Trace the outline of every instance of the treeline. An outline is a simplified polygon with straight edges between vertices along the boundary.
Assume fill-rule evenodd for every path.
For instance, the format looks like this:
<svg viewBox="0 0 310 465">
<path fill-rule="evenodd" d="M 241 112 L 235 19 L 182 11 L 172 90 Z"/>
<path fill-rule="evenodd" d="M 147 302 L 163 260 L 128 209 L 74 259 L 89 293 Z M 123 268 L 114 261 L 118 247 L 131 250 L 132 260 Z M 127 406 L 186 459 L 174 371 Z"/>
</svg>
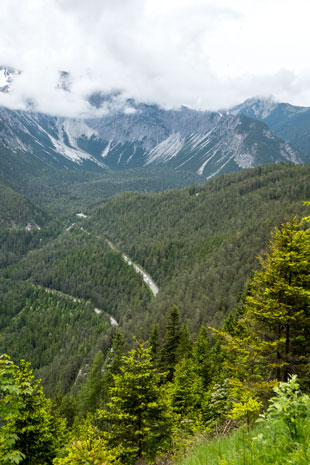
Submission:
<svg viewBox="0 0 310 465">
<path fill-rule="evenodd" d="M 310 400 L 308 395 L 301 393 L 300 387 L 309 392 L 310 347 L 309 343 L 310 321 L 310 234 L 309 217 L 300 222 L 294 219 L 284 224 L 273 232 L 269 250 L 261 256 L 259 269 L 250 280 L 236 316 L 230 315 L 220 330 L 212 329 L 211 334 L 202 324 L 197 336 L 191 333 L 182 318 L 178 307 L 174 305 L 170 308 L 163 328 L 156 323 L 148 335 L 148 342 L 144 343 L 138 334 L 133 349 L 127 352 L 122 334 L 116 331 L 110 350 L 105 355 L 99 350 L 95 356 L 79 392 L 72 391 L 56 401 L 53 413 L 25 363 L 18 368 L 5 358 L 1 358 L 2 380 L 0 387 L 0 408 L 4 413 L 4 425 L 1 430 L 0 457 L 6 458 L 15 453 L 16 463 L 75 465 L 82 463 L 132 464 L 138 461 L 152 462 L 161 455 L 161 461 L 168 460 L 183 452 L 188 441 L 196 434 L 226 433 L 236 427 L 244 425 L 249 431 L 260 412 L 267 411 L 261 422 L 265 421 L 265 429 L 261 430 L 257 439 L 263 449 L 272 427 L 274 442 L 281 441 L 281 447 L 297 465 L 306 464 L 310 420 Z M 262 454 L 261 462 L 271 465 L 278 461 L 263 461 L 268 454 Z M 65 428 L 61 419 L 65 416 L 70 427 Z M 248 456 L 241 450 L 240 457 Z M 218 464 L 225 458 L 221 454 Z M 39 421 L 36 414 L 41 411 Z"/>
</svg>

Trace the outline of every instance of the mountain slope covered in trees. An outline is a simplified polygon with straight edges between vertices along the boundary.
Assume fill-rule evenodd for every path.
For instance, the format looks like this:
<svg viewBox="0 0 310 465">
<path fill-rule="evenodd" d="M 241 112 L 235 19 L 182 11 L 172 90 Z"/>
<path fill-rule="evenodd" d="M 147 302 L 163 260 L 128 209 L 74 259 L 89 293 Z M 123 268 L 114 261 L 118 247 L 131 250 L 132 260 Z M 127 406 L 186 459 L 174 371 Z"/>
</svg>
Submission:
<svg viewBox="0 0 310 465">
<path fill-rule="evenodd" d="M 292 147 L 274 134 L 265 123 L 241 114 L 234 115 L 228 112 L 197 111 L 183 106 L 176 110 L 166 110 L 156 105 L 142 104 L 132 100 L 127 102 L 127 108 L 112 110 L 106 114 L 91 118 L 62 118 L 29 111 L 17 111 L 0 107 L 0 149 L 3 153 L 3 165 L 6 172 L 10 175 L 10 166 L 17 164 L 27 171 L 36 171 L 51 172 L 56 169 L 60 171 L 73 171 L 86 170 L 108 174 L 111 170 L 125 170 L 139 168 L 167 167 L 176 170 L 186 170 L 211 178 L 218 175 L 264 164 L 281 162 L 298 163 L 306 162 L 307 158 L 302 152 Z"/>
<path fill-rule="evenodd" d="M 303 201 L 310 197 L 309 176 L 310 170 L 308 166 L 275 165 L 224 176 L 200 186 L 193 186 L 177 191 L 169 191 L 157 194 L 124 193 L 108 200 L 101 206 L 89 209 L 89 217 L 77 221 L 69 227 L 63 224 L 63 231 L 37 244 L 36 248 L 2 271 L 2 324 L 0 334 L 1 348 L 22 357 L 24 335 L 29 358 L 36 369 L 42 369 L 52 363 L 51 358 L 38 361 L 36 351 L 29 347 L 26 333 L 22 336 L 20 346 L 15 344 L 15 335 L 20 333 L 20 326 L 35 321 L 27 303 L 33 292 L 33 286 L 55 290 L 65 295 L 91 302 L 93 312 L 96 307 L 115 318 L 126 335 L 127 343 L 140 327 L 145 337 L 149 334 L 154 321 L 158 320 L 160 337 L 171 305 L 178 304 L 184 321 L 195 334 L 202 323 L 219 327 L 230 312 L 234 311 L 246 286 L 251 270 L 257 266 L 256 256 L 266 247 L 273 227 L 296 214 L 302 215 L 304 210 Z M 122 258 L 120 252 L 111 250 L 106 240 L 107 238 L 148 272 L 159 286 L 159 293 L 154 299 L 142 279 Z M 111 330 L 103 330 L 101 350 L 105 351 L 110 342 Z M 39 332 L 33 330 L 32 344 L 41 348 L 45 341 L 38 337 Z M 76 355 L 72 365 L 77 373 L 81 357 Z M 55 362 L 52 369 L 57 379 L 61 364 Z M 40 325 L 50 324 L 53 333 L 53 320 L 42 318 Z M 55 316 L 55 327 L 60 316 Z M 53 344 L 56 348 L 58 343 L 56 337 Z"/>
<path fill-rule="evenodd" d="M 0 183 L 0 268 L 16 262 L 31 249 L 35 248 L 44 243 L 52 237 L 57 229 L 57 221 L 52 222 L 48 214 L 31 202 L 24 196 L 5 186 Z"/>
<path fill-rule="evenodd" d="M 3 464 L 62 465 L 103 462 L 109 465 L 132 465 L 138 460 L 153 461 L 162 453 L 167 460 L 184 453 L 184 446 L 197 434 L 224 433 L 241 426 L 240 432 L 233 436 L 230 452 L 217 449 L 216 465 L 259 457 L 257 463 L 276 464 L 283 451 L 286 459 L 300 465 L 307 463 L 310 409 L 310 398 L 299 389 L 309 390 L 309 310 L 310 300 L 309 275 L 310 251 L 308 219 L 284 222 L 287 218 L 309 216 L 303 202 L 309 198 L 309 166 L 274 165 L 228 175 L 202 185 L 156 194 L 123 193 L 89 209 L 89 218 L 81 218 L 71 225 L 72 216 L 59 223 L 52 233 L 2 267 L 0 279 L 0 352 L 7 352 L 16 359 L 27 357 L 43 380 L 45 390 L 54 398 L 53 402 L 46 399 L 28 364 L 24 360 L 17 366 L 6 356 L 0 356 L 0 459 Z M 141 278 L 122 257 L 122 251 L 141 264 L 159 284 L 159 294 L 154 298 Z M 3 209 L 4 222 L 14 230 L 21 205 L 32 212 L 32 205 L 17 193 L 4 189 L 4 197 L 15 200 L 16 215 Z M 252 447 L 249 454 L 244 448 L 257 415 L 265 409 L 260 428 L 253 430 L 260 447 Z M 282 446 L 277 455 L 269 453 L 271 436 Z M 205 460 L 211 461 L 212 452 L 208 448 Z M 245 434 L 241 449 L 237 436 Z M 214 326 L 211 335 L 203 323 Z M 269 251 L 261 255 L 271 237 Z"/>
<path fill-rule="evenodd" d="M 243 292 L 247 277 L 255 265 L 255 258 L 268 241 L 272 227 L 280 224 L 285 219 L 304 210 L 303 201 L 310 197 L 309 182 L 309 166 L 288 167 L 284 165 L 270 166 L 266 166 L 236 174 L 227 175 L 198 187 L 193 186 L 180 191 L 170 191 L 154 195 L 132 194 L 122 194 L 113 198 L 92 213 L 91 218 L 87 220 L 84 227 L 91 233 L 105 236 L 145 268 L 160 286 L 160 293 L 152 305 L 152 311 L 159 315 L 171 302 L 179 305 L 183 314 L 188 316 L 188 322 L 193 327 L 202 321 L 217 325 L 237 303 L 238 295 Z"/>
</svg>

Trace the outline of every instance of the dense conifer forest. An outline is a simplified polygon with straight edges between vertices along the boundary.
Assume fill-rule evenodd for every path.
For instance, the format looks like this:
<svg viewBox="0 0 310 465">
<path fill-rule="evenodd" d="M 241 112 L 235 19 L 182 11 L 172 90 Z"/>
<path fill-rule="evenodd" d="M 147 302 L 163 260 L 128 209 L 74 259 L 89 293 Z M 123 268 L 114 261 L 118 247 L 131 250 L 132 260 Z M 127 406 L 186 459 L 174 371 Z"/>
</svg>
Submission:
<svg viewBox="0 0 310 465">
<path fill-rule="evenodd" d="M 44 209 L 42 200 L 3 186 L 0 190 L 1 206 L 0 344 L 0 372 L 0 462 L 4 464 L 55 465 L 161 463 L 181 462 L 189 452 L 188 463 L 270 465 L 280 463 L 309 464 L 310 410 L 309 390 L 310 335 L 310 249 L 309 206 L 303 204 L 310 198 L 309 167 L 276 165 L 261 167 L 223 176 L 207 183 L 159 193 L 121 193 L 111 198 L 107 195 L 94 197 L 80 190 L 81 208 L 77 209 L 77 198 L 63 191 L 58 200 L 53 193 Z M 123 257 L 124 253 L 145 269 L 160 287 L 156 297 L 141 276 Z M 54 214 L 65 202 L 66 208 L 61 215 Z M 87 217 L 75 216 L 86 207 Z"/>
</svg>

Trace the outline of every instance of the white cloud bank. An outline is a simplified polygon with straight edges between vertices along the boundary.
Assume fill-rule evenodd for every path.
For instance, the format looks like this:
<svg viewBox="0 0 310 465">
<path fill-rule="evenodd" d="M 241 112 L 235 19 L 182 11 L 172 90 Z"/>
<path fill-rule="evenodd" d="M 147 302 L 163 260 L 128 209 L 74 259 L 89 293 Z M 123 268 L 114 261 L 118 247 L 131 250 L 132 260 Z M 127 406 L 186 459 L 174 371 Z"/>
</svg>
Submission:
<svg viewBox="0 0 310 465">
<path fill-rule="evenodd" d="M 122 90 L 124 97 L 134 98 L 140 101 L 157 103 L 165 107 L 177 107 L 184 105 L 199 109 L 215 109 L 232 106 L 253 95 L 272 95 L 278 100 L 301 105 L 310 105 L 310 88 L 309 31 L 310 0 L 72 0 L 0 0 L 0 64 L 7 65 L 23 70 L 22 74 L 16 78 L 10 94 L 0 96 L 0 104 L 14 108 L 24 108 L 26 101 L 32 100 L 40 112 L 76 116 L 90 111 L 85 98 L 95 91 Z M 56 87 L 61 69 L 70 72 L 72 84 L 70 94 Z"/>
</svg>

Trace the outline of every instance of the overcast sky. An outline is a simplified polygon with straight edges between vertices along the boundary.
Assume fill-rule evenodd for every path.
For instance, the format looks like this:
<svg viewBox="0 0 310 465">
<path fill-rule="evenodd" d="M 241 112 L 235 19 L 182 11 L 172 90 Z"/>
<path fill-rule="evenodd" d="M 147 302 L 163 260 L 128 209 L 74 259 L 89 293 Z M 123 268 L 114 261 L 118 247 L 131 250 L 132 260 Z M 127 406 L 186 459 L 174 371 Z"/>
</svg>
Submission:
<svg viewBox="0 0 310 465">
<path fill-rule="evenodd" d="M 75 116 L 87 112 L 86 96 L 95 91 L 122 90 L 124 98 L 133 97 L 139 101 L 157 103 L 165 107 L 174 108 L 184 105 L 198 109 L 212 109 L 227 108 L 252 96 L 273 96 L 277 100 L 310 107 L 310 36 L 309 32 L 310 0 L 0 0 L 0 64 L 15 67 L 24 72 L 15 79 L 11 94 L 0 96 L 0 104 L 20 108 L 30 98 L 40 111 Z M 71 93 L 56 88 L 60 70 L 69 71 L 71 78 Z"/>
</svg>

